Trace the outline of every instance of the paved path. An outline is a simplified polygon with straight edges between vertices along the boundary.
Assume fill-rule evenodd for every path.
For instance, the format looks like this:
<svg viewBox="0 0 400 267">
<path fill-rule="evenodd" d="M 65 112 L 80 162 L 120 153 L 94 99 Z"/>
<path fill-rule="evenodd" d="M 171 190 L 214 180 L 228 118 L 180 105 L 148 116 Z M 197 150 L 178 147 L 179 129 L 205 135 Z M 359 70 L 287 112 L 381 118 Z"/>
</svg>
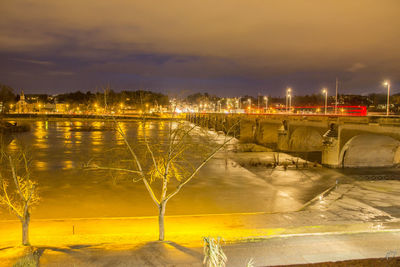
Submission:
<svg viewBox="0 0 400 267">
<path fill-rule="evenodd" d="M 380 232 L 370 233 L 349 234 L 329 235 L 309 235 L 293 237 L 280 237 L 260 242 L 252 243 L 230 245 L 225 248 L 226 253 L 232 265 L 228 266 L 245 266 L 246 260 L 253 257 L 257 266 L 294 264 L 311 263 L 330 261 L 340 261 L 353 259 L 374 258 L 381 258 L 387 256 L 400 255 L 400 231 L 385 233 Z"/>
<path fill-rule="evenodd" d="M 392 232 L 377 232 L 373 233 L 312 235 L 278 237 L 267 240 L 232 244 L 224 244 L 223 249 L 228 258 L 228 266 L 245 266 L 252 257 L 256 266 L 268 266 L 323 262 L 330 261 L 340 261 L 353 259 L 393 257 L 400 254 L 400 230 Z M 161 266 L 202 266 L 203 253 L 201 247 L 189 247 L 176 243 L 149 242 L 141 245 L 130 245 L 120 246 L 103 244 L 95 245 L 88 245 L 61 247 L 43 247 L 39 248 L 41 266 Z"/>
<path fill-rule="evenodd" d="M 60 220 L 36 220 L 31 223 L 31 241 L 33 245 L 42 248 L 42 261 L 50 263 L 55 262 L 56 266 L 74 266 L 66 264 L 72 262 L 77 266 L 108 266 L 102 262 L 113 262 L 112 266 L 141 266 L 145 265 L 164 266 L 171 264 L 183 266 L 201 264 L 203 236 L 221 236 L 226 240 L 225 251 L 233 266 L 244 266 L 244 262 L 253 257 L 260 265 L 298 263 L 378 257 L 383 257 L 390 251 L 400 252 L 400 223 L 340 223 L 310 224 L 310 220 L 305 219 L 311 214 L 307 211 L 291 214 L 233 214 L 198 216 L 174 216 L 166 218 L 166 238 L 175 242 L 167 244 L 157 242 L 157 217 Z M 12 254 L 13 246 L 20 241 L 20 224 L 16 221 L 1 221 L 0 226 L 0 262 L 5 262 Z M 67 265 L 57 265 L 60 262 Z"/>
</svg>

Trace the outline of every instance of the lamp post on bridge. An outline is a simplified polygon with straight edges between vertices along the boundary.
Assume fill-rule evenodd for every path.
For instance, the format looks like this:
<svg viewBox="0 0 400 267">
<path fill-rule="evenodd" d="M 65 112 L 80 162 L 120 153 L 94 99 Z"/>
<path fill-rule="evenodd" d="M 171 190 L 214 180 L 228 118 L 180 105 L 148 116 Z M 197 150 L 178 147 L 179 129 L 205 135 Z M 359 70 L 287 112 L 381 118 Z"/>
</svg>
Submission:
<svg viewBox="0 0 400 267">
<path fill-rule="evenodd" d="M 251 99 L 250 98 L 248 99 L 249 105 L 248 110 L 249 108 L 249 113 L 251 113 Z"/>
<path fill-rule="evenodd" d="M 265 106 L 265 110 L 266 108 L 265 112 L 267 112 L 268 108 L 268 97 L 266 96 L 264 96 Z"/>
<path fill-rule="evenodd" d="M 387 86 L 387 109 L 386 116 L 389 116 L 390 107 L 389 109 L 390 102 L 389 104 L 390 100 L 390 83 L 391 82 L 387 81 L 383 84 Z"/>
<path fill-rule="evenodd" d="M 326 116 L 327 112 L 327 93 L 328 93 L 326 88 L 324 88 L 322 92 L 323 92 L 324 95 L 325 93 L 325 98 L 324 113 Z"/>
<path fill-rule="evenodd" d="M 289 105 L 290 107 L 291 105 L 291 88 L 287 88 L 286 93 L 286 107 L 285 105 L 286 109 L 286 113 L 288 112 L 288 99 L 290 104 Z"/>
</svg>

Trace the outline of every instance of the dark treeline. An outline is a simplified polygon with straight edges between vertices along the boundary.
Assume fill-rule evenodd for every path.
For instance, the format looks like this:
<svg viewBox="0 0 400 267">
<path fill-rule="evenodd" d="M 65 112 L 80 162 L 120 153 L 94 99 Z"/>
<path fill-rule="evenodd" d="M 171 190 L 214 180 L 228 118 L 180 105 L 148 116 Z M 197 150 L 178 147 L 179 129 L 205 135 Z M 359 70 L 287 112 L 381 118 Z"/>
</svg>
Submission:
<svg viewBox="0 0 400 267">
<path fill-rule="evenodd" d="M 121 104 L 134 106 L 139 105 L 157 105 L 166 106 L 169 102 L 168 96 L 163 94 L 144 90 L 116 92 L 112 90 L 104 90 L 104 92 L 98 92 L 94 93 L 87 91 L 86 93 L 79 91 L 68 93 L 54 95 L 46 94 L 25 94 L 25 99 L 27 102 L 56 103 L 65 103 L 73 105 L 84 104 L 90 105 L 95 103 L 100 106 L 108 105 L 117 105 Z M 0 84 L 0 101 L 4 104 L 13 104 L 20 100 L 20 94 L 16 94 L 14 89 L 6 85 Z"/>
<path fill-rule="evenodd" d="M 140 90 L 136 91 L 129 91 L 115 92 L 112 90 L 107 90 L 101 93 L 99 92 L 93 93 L 89 91 L 85 93 L 79 91 L 70 93 L 60 94 L 54 97 L 54 101 L 58 103 L 79 104 L 83 104 L 90 105 L 95 103 L 100 106 L 109 105 L 119 105 L 121 104 L 129 106 L 137 106 L 148 105 L 153 106 L 158 105 L 165 106 L 169 104 L 169 99 L 166 95 L 149 91 Z"/>
<path fill-rule="evenodd" d="M 214 95 L 211 95 L 207 93 L 194 93 L 196 94 L 192 94 L 186 97 L 186 101 L 191 104 L 199 104 L 203 102 L 216 102 L 222 98 L 220 98 Z"/>
</svg>

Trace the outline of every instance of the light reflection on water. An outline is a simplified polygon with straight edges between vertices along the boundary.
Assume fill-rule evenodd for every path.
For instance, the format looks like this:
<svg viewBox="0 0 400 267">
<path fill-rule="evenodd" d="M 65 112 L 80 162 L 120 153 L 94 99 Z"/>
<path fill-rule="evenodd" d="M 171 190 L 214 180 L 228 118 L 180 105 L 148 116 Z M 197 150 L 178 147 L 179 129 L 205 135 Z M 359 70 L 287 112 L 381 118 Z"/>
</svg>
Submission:
<svg viewBox="0 0 400 267">
<path fill-rule="evenodd" d="M 26 145 L 31 147 L 33 177 L 38 181 L 42 201 L 33 214 L 34 218 L 92 217 L 109 216 L 137 216 L 156 215 L 157 211 L 141 182 L 133 183 L 131 174 L 118 174 L 105 171 L 87 171 L 80 167 L 93 158 L 98 165 L 110 166 L 114 163 L 133 164 L 128 155 L 123 139 L 118 133 L 107 128 L 110 124 L 102 122 L 80 121 L 62 121 L 52 122 L 37 121 L 31 123 L 31 132 L 15 134 L 19 140 Z M 217 159 L 206 165 L 185 190 L 169 202 L 168 214 L 220 213 L 233 212 L 273 211 L 282 206 L 289 207 L 293 206 L 290 200 L 279 201 L 277 195 L 265 182 L 255 178 L 247 171 L 239 168 L 226 167 L 223 160 Z M 141 149 L 140 143 L 144 138 L 145 133 L 154 143 L 159 144 L 163 142 L 170 123 L 157 121 L 144 124 L 140 122 L 121 122 L 120 126 L 138 152 L 144 155 L 145 149 Z M 14 139 L 6 148 L 10 150 L 17 150 L 17 143 Z M 70 131 L 80 127 L 94 127 L 97 131 L 80 130 Z"/>
<path fill-rule="evenodd" d="M 11 151 L 16 151 L 18 150 L 18 146 L 16 138 L 15 140 L 14 138 L 8 146 L 8 149 Z"/>
<path fill-rule="evenodd" d="M 47 149 L 49 145 L 48 144 L 48 133 L 49 135 L 48 128 L 48 122 L 41 121 L 37 121 L 36 124 L 35 126 L 34 124 L 34 130 L 33 132 L 36 139 L 33 143 L 32 145 L 37 148 L 40 149 Z"/>
<path fill-rule="evenodd" d="M 37 170 L 44 171 L 48 169 L 48 165 L 46 161 L 44 161 L 34 160 L 33 163 L 34 168 Z"/>
<path fill-rule="evenodd" d="M 110 129 L 112 124 L 99 121 L 37 121 L 33 122 L 22 122 L 31 124 L 31 131 L 26 133 L 18 133 L 14 139 L 8 144 L 7 149 L 11 151 L 17 151 L 19 142 L 28 147 L 32 154 L 33 161 L 32 166 L 34 172 L 44 172 L 75 169 L 91 159 L 95 158 L 101 160 L 109 156 L 108 152 L 113 148 L 125 149 L 123 137 L 116 131 Z M 141 122 L 121 122 L 120 126 L 130 140 L 143 140 L 145 132 L 151 138 L 156 137 L 163 138 L 163 132 L 166 128 L 165 123 L 149 122 L 144 124 Z M 65 179 L 70 178 L 63 175 L 56 179 Z"/>
</svg>

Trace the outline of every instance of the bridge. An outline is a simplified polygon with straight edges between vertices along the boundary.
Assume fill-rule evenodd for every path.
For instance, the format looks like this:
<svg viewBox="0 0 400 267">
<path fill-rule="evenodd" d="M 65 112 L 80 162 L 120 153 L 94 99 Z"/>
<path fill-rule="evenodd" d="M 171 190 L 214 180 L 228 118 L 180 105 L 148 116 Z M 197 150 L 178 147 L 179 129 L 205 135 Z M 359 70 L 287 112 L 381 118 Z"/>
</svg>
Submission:
<svg viewBox="0 0 400 267">
<path fill-rule="evenodd" d="M 186 115 L 186 119 L 200 126 L 231 134 L 235 134 L 241 142 L 252 142 L 284 152 L 322 152 L 322 165 L 334 168 L 343 167 L 390 167 L 400 164 L 400 117 L 382 117 L 366 116 L 362 117 L 283 115 L 223 114 L 208 113 L 204 114 L 190 113 Z"/>
</svg>

